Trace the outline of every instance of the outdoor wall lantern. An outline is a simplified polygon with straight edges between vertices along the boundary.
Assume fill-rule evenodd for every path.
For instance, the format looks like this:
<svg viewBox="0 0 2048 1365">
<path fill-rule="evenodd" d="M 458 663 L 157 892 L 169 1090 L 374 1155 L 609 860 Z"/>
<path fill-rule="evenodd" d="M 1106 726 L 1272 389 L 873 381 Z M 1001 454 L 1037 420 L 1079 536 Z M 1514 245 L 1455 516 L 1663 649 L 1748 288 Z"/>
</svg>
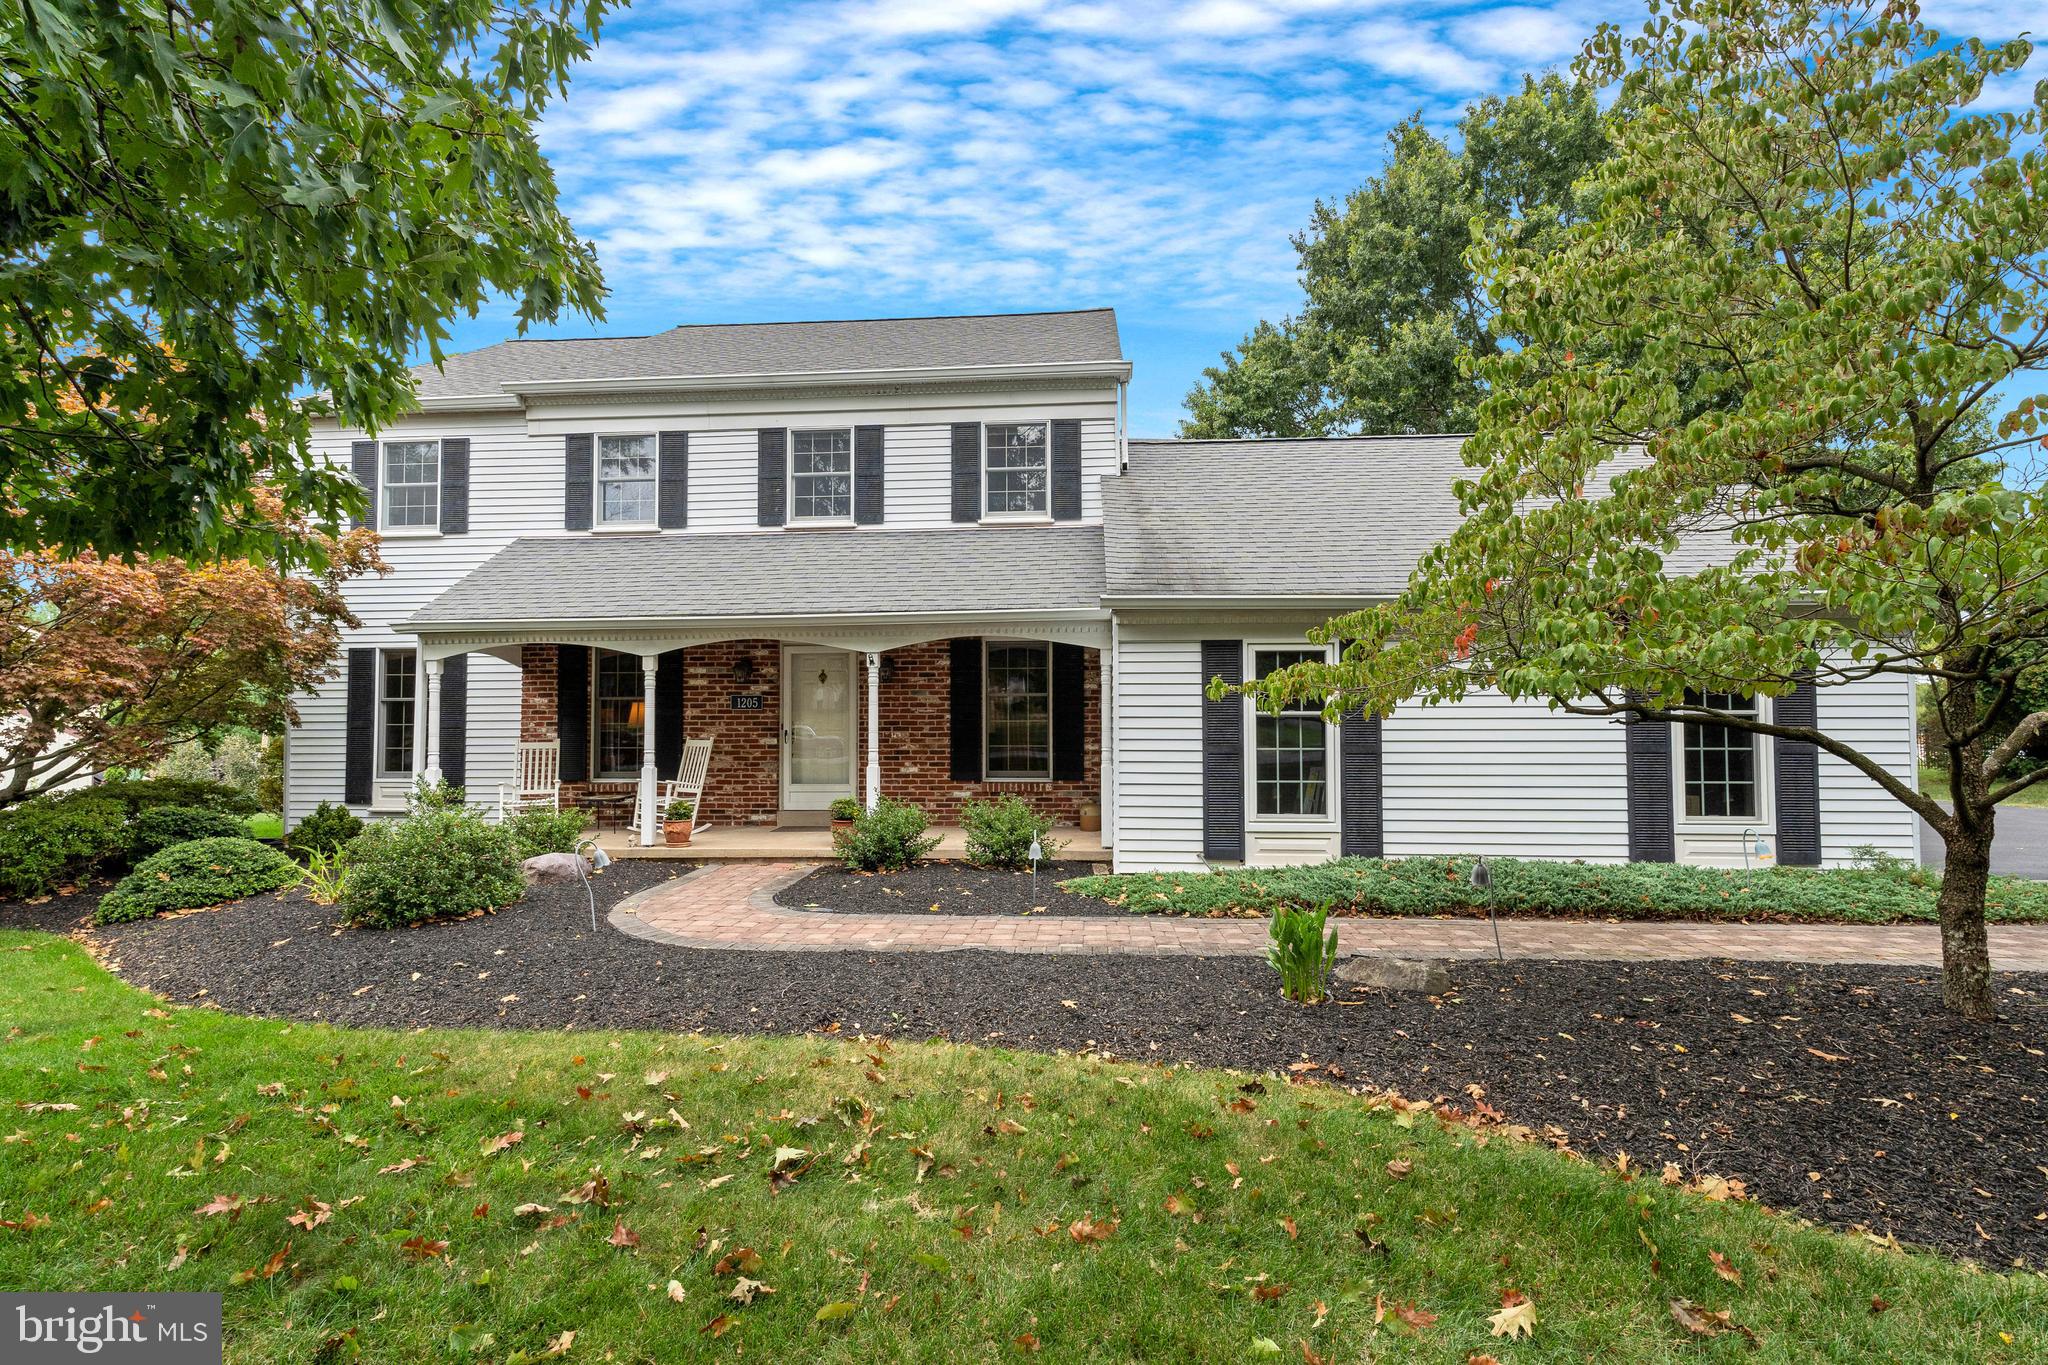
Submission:
<svg viewBox="0 0 2048 1365">
<path fill-rule="evenodd" d="M 754 675 L 754 666 L 751 657 L 743 655 L 737 658 L 733 666 L 733 678 L 740 683 L 748 683 Z"/>
<path fill-rule="evenodd" d="M 880 680 L 885 683 L 895 682 L 898 670 L 896 661 L 885 654 L 881 662 L 880 669 Z"/>
</svg>

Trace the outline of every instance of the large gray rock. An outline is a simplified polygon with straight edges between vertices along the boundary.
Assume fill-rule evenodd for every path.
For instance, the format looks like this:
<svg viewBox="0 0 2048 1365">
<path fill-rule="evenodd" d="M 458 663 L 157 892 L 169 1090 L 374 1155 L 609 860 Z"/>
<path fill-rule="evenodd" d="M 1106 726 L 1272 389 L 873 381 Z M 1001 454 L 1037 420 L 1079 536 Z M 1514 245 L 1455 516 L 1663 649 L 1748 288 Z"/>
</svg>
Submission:
<svg viewBox="0 0 2048 1365">
<path fill-rule="evenodd" d="M 1336 968 L 1334 974 L 1338 980 L 1375 989 L 1441 995 L 1450 989 L 1450 979 L 1445 965 L 1440 960 L 1368 955 L 1347 957 Z"/>
<path fill-rule="evenodd" d="M 527 886 L 579 883 L 584 875 L 584 861 L 579 854 L 557 852 L 538 855 L 521 862 L 521 875 Z"/>
</svg>

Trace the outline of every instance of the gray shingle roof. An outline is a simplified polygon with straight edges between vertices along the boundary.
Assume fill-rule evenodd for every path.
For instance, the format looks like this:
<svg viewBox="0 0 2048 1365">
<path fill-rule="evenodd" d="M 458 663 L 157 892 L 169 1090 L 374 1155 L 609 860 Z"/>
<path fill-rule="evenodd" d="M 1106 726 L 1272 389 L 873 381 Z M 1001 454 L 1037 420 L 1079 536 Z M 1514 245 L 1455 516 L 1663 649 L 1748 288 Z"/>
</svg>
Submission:
<svg viewBox="0 0 2048 1365">
<path fill-rule="evenodd" d="M 533 537 L 517 539 L 413 615 L 413 627 L 484 627 L 541 621 L 612 622 L 798 616 L 842 613 L 880 615 L 929 612 L 1040 611 L 1099 607 L 1103 584 L 1103 538 L 1098 527 L 979 527 L 894 531 L 789 531 L 601 537 Z"/>
<path fill-rule="evenodd" d="M 1454 530 L 1460 518 L 1452 483 L 1471 473 L 1460 459 L 1462 436 L 1193 441 L 1132 440 L 1128 473 L 1104 481 L 1106 593 L 1117 596 L 1165 596 L 1369 598 L 1397 595 L 1421 554 Z"/>
<path fill-rule="evenodd" d="M 550 380 L 585 380 L 1023 364 L 1122 360 L 1113 309 L 1063 312 L 837 321 L 688 325 L 645 337 L 512 340 L 446 358 L 444 370 L 424 365 L 413 370 L 423 399 L 502 394 L 504 384 Z"/>
</svg>

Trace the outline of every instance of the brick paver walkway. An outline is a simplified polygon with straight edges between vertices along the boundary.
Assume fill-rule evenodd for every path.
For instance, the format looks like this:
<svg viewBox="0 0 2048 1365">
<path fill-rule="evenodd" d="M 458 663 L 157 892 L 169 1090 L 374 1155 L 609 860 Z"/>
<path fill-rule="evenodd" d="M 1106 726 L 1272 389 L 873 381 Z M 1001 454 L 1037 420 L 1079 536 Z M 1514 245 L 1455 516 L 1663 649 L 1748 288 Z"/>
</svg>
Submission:
<svg viewBox="0 0 2048 1365">
<path fill-rule="evenodd" d="M 712 866 L 629 897 L 610 912 L 610 922 L 622 932 L 660 943 L 692 948 L 800 951 L 943 951 L 973 949 L 1042 954 L 1263 955 L 1268 938 L 1264 919 L 1206 920 L 1143 915 L 1124 917 L 923 916 L 916 914 L 833 914 L 775 906 L 772 893 L 814 869 L 810 863 L 756 862 Z M 1517 958 L 1620 959 L 1736 958 L 1745 960 L 1936 965 L 1941 955 L 1933 926 L 1832 926 L 1506 920 L 1500 925 L 1503 950 Z M 1343 952 L 1426 957 L 1491 957 L 1493 933 L 1484 921 L 1393 918 L 1337 920 Z M 1994 968 L 2008 971 L 2048 971 L 2048 925 L 1994 926 L 1990 932 Z"/>
</svg>

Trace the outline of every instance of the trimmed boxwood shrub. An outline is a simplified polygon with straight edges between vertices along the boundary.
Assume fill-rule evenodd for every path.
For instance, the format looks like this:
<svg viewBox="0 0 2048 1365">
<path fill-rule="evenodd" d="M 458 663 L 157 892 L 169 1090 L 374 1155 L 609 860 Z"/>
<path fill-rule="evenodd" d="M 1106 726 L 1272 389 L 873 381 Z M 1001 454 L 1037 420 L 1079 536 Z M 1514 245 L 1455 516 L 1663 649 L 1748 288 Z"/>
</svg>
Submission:
<svg viewBox="0 0 2048 1365">
<path fill-rule="evenodd" d="M 529 809 L 512 815 L 503 822 L 511 837 L 515 858 L 521 861 L 541 854 L 573 851 L 585 828 L 585 817 L 580 810 Z"/>
<path fill-rule="evenodd" d="M 938 836 L 925 836 L 929 821 L 920 806 L 883 797 L 872 811 L 861 811 L 850 830 L 837 830 L 833 837 L 835 851 L 850 871 L 895 871 L 921 859 L 941 842 Z"/>
<path fill-rule="evenodd" d="M 363 821 L 344 806 L 323 801 L 303 818 L 288 835 L 285 842 L 296 853 L 304 854 L 316 852 L 330 854 L 353 840 L 364 828 Z"/>
<path fill-rule="evenodd" d="M 1421 916 L 1480 914 L 1489 906 L 1503 914 L 1615 918 L 1879 923 L 1935 919 L 1939 876 L 1916 868 L 1763 868 L 1749 871 L 1653 863 L 1602 865 L 1530 859 L 1488 858 L 1494 886 L 1482 895 L 1469 886 L 1472 857 L 1430 856 L 1391 860 L 1341 859 L 1316 865 L 1203 873 L 1147 873 L 1070 879 L 1061 884 L 1069 892 L 1103 898 L 1134 912 L 1196 915 L 1269 914 L 1278 909 L 1330 905 L 1333 914 Z M 1987 897 L 1987 916 L 1994 921 L 2048 920 L 2048 883 L 1994 876 Z"/>
<path fill-rule="evenodd" d="M 487 823 L 478 813 L 455 807 L 420 805 L 406 819 L 369 825 L 348 847 L 348 884 L 339 903 L 344 923 L 363 927 L 388 928 L 507 905 L 524 892 L 511 830 Z"/>
<path fill-rule="evenodd" d="M 1048 837 L 1054 820 L 1037 812 L 1018 796 L 1010 795 L 999 799 L 964 803 L 961 813 L 967 861 L 979 866 L 1018 870 L 1029 866 L 1029 851 L 1034 838 L 1040 843 L 1041 861 L 1051 861 L 1062 844 Z"/>
<path fill-rule="evenodd" d="M 24 898 L 47 895 L 66 880 L 88 874 L 104 862 L 119 855 L 127 846 L 126 809 L 121 803 L 84 791 L 55 797 L 36 798 L 0 813 L 0 898 Z"/>
<path fill-rule="evenodd" d="M 245 820 L 216 810 L 193 806 L 158 806 L 140 810 L 128 823 L 127 851 L 130 858 L 139 861 L 167 847 L 197 839 L 247 837 L 248 832 Z"/>
<path fill-rule="evenodd" d="M 302 875 L 298 865 L 279 850 L 245 837 L 219 837 L 174 844 L 144 860 L 99 902 L 94 919 L 102 924 L 132 921 L 168 911 L 206 907 L 295 884 Z"/>
</svg>

